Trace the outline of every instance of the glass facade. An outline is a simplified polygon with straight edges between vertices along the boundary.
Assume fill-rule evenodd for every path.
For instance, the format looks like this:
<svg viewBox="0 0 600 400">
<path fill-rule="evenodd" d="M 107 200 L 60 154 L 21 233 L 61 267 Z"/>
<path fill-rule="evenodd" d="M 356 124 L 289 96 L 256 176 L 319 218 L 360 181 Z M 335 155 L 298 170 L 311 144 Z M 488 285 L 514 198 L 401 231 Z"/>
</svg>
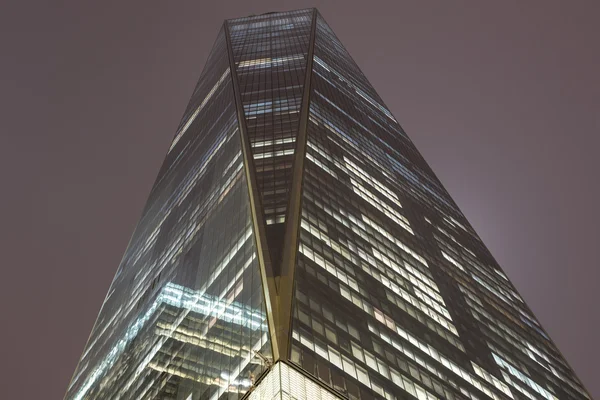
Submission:
<svg viewBox="0 0 600 400">
<path fill-rule="evenodd" d="M 238 398 L 264 370 L 271 351 L 251 217 L 224 27 L 220 33 L 151 192 L 146 206 L 110 288 L 66 395 L 67 399 L 212 399 Z"/>
<path fill-rule="evenodd" d="M 235 18 L 224 23 L 166 157 L 141 218 L 114 279 L 67 392 L 66 399 L 352 399 L 546 400 L 591 399 L 570 367 L 387 107 L 316 9 Z"/>
<path fill-rule="evenodd" d="M 272 262 L 276 265 L 280 262 L 283 232 L 291 183 L 292 162 L 294 157 L 299 123 L 310 34 L 312 10 L 273 14 L 256 17 L 242 18 L 228 21 L 232 49 L 244 112 L 245 130 L 251 146 L 252 155 L 262 207 L 268 245 Z"/>
</svg>

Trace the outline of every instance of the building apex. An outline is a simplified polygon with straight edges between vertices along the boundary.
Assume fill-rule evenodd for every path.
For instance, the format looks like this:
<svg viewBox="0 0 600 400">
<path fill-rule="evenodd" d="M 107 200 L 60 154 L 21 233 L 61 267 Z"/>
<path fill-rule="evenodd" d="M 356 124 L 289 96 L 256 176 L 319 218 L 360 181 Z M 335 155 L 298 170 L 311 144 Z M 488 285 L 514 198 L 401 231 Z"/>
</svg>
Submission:
<svg viewBox="0 0 600 400">
<path fill-rule="evenodd" d="M 236 21 L 244 19 L 255 18 L 257 18 L 269 16 L 276 14 L 283 14 L 303 12 L 310 11 L 318 11 L 317 7 L 313 7 L 309 8 L 297 9 L 292 10 L 278 11 L 272 11 L 266 12 L 259 14 L 252 14 L 245 16 L 226 19 L 226 21 Z"/>
</svg>

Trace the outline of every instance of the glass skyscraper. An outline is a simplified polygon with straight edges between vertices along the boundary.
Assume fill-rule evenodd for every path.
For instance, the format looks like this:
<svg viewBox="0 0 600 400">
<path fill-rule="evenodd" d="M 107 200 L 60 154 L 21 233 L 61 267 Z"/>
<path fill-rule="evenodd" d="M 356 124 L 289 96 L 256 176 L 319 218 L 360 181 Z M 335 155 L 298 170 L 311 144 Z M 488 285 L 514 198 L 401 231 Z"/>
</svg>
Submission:
<svg viewBox="0 0 600 400">
<path fill-rule="evenodd" d="M 223 24 L 99 314 L 66 394 L 66 399 L 159 399 L 163 400 L 312 399 L 494 399 L 591 399 L 586 390 L 387 107 L 317 10 L 309 9 L 232 19 Z"/>
</svg>

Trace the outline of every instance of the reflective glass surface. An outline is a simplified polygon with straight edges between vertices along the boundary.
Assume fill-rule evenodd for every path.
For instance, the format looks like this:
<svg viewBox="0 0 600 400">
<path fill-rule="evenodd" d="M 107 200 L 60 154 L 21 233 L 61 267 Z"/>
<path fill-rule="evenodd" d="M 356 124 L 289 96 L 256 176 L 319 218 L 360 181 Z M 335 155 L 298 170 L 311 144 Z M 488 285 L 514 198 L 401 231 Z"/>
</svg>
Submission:
<svg viewBox="0 0 600 400">
<path fill-rule="evenodd" d="M 280 259 L 285 219 L 291 182 L 292 161 L 295 153 L 306 67 L 312 15 L 312 9 L 292 12 L 269 14 L 243 18 L 228 21 L 232 47 L 243 107 L 247 134 L 252 148 L 252 153 L 258 188 L 260 192 L 268 244 L 273 264 L 278 266 Z"/>
<path fill-rule="evenodd" d="M 345 398 L 340 396 L 325 386 L 307 376 L 291 366 L 283 362 L 277 363 L 252 391 L 248 396 L 248 400 L 289 400 L 293 399 L 298 400 L 342 400 Z"/>
<path fill-rule="evenodd" d="M 329 27 L 318 15 L 311 83 L 308 135 L 303 183 L 301 229 L 295 283 L 296 290 L 291 361 L 350 399 L 510 399 L 578 399 L 589 398 L 572 371 L 430 168 Z"/>
<path fill-rule="evenodd" d="M 67 393 L 66 399 L 238 399 L 265 369 L 263 357 L 270 357 L 270 345 L 250 214 L 249 204 L 224 31 L 219 35 L 153 188 L 142 216 L 115 276 Z"/>
</svg>

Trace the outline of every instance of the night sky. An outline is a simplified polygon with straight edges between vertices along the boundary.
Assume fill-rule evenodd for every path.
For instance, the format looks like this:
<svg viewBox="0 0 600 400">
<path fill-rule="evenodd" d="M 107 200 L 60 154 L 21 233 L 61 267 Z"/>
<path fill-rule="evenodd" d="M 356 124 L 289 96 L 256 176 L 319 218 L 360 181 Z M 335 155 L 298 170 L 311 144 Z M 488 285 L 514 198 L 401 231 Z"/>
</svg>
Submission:
<svg viewBox="0 0 600 400">
<path fill-rule="evenodd" d="M 105 295 L 223 19 L 316 5 L 425 157 L 591 393 L 600 398 L 599 293 L 600 159 L 600 0 L 559 1 L 543 0 L 463 1 L 258 1 L 57 1 L 4 1 L 0 14 L 0 244 L 2 274 L 0 280 L 0 385 L 3 399 L 62 399 Z"/>
</svg>

